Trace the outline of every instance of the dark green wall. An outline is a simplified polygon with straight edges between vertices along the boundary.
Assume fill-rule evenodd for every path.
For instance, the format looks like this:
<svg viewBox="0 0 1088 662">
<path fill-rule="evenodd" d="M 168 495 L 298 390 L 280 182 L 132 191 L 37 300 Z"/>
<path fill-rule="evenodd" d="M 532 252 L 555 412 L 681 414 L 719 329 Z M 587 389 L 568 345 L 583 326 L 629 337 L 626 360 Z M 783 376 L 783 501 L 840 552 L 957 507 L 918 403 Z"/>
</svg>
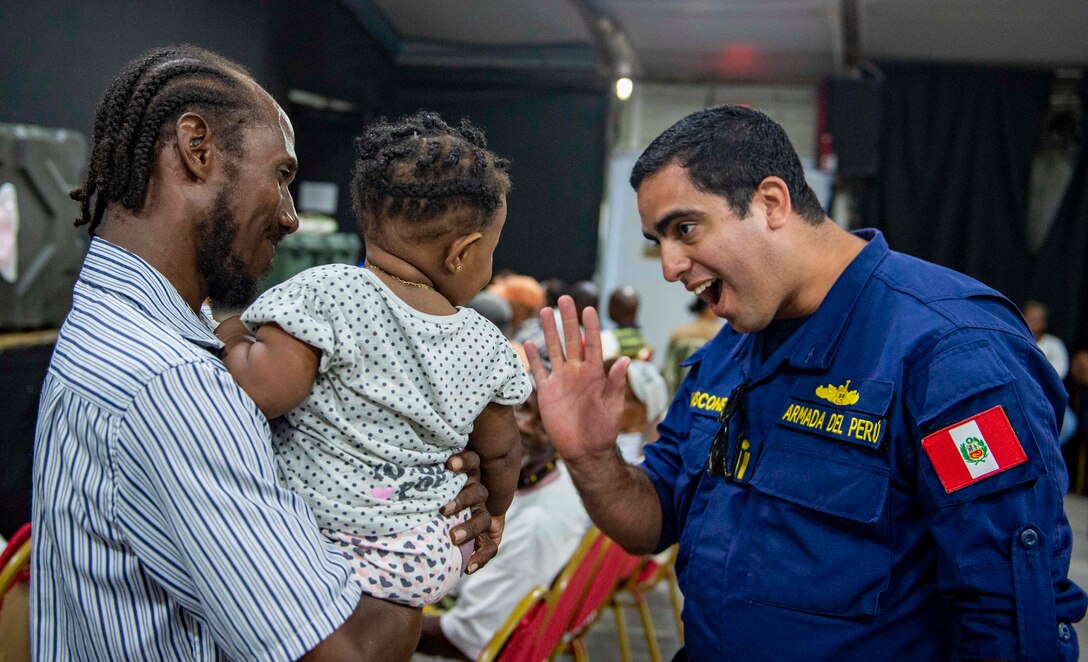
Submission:
<svg viewBox="0 0 1088 662">
<path fill-rule="evenodd" d="M 0 61 L 0 122 L 26 123 L 79 130 L 89 137 L 96 104 L 102 92 L 124 64 L 151 47 L 188 42 L 222 53 L 249 68 L 257 79 L 274 91 L 279 90 L 277 59 L 272 52 L 273 25 L 276 14 L 266 10 L 273 3 L 251 2 L 218 2 L 214 0 L 191 0 L 184 3 L 58 0 L 52 1 L 7 0 L 0 5 L 0 43 L 4 44 Z"/>
<path fill-rule="evenodd" d="M 592 277 L 597 263 L 599 209 L 603 194 L 606 151 L 607 91 L 584 81 L 576 85 L 554 80 L 516 81 L 511 73 L 494 83 L 480 82 L 472 72 L 448 72 L 449 82 L 439 83 L 431 77 L 399 79 L 394 91 L 393 106 L 397 114 L 409 113 L 421 108 L 433 109 L 454 122 L 465 115 L 486 132 L 491 149 L 511 161 L 512 192 L 508 198 L 510 213 L 495 257 L 496 270 L 507 268 L 539 278 L 558 277 L 571 282 Z"/>
</svg>

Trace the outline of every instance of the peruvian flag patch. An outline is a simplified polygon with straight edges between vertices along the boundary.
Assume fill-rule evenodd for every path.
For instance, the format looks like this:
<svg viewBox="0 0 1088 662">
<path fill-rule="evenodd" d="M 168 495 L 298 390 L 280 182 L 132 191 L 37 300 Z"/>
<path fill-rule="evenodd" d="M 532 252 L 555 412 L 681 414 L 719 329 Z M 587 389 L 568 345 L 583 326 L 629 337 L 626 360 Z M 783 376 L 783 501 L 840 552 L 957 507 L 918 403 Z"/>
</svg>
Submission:
<svg viewBox="0 0 1088 662">
<path fill-rule="evenodd" d="M 1001 405 L 990 409 L 927 436 L 923 439 L 922 446 L 930 459 L 946 492 L 950 493 L 1025 462 L 1027 457 Z"/>
</svg>

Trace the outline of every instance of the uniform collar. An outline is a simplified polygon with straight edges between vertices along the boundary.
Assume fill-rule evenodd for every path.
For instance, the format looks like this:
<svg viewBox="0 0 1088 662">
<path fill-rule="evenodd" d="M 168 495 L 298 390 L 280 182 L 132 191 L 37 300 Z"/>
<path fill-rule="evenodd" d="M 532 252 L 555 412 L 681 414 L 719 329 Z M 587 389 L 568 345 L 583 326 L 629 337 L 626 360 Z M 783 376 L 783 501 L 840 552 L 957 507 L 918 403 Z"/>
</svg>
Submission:
<svg viewBox="0 0 1088 662">
<path fill-rule="evenodd" d="M 203 307 L 200 314 L 195 314 L 172 284 L 141 257 L 96 236 L 92 241 L 79 278 L 80 283 L 118 295 L 153 320 L 175 330 L 184 338 L 190 342 L 215 352 L 219 351 L 223 345 L 213 333 L 214 324 L 207 306 Z"/>
<path fill-rule="evenodd" d="M 760 380 L 773 372 L 778 363 L 786 359 L 792 367 L 802 369 L 827 369 L 832 362 L 858 297 L 872 273 L 889 252 L 888 244 L 879 231 L 874 229 L 861 229 L 851 232 L 868 243 L 851 262 L 835 282 L 816 311 L 778 350 L 764 365 L 761 360 L 757 333 L 749 334 L 735 346 L 732 357 L 741 365 L 746 378 Z"/>
<path fill-rule="evenodd" d="M 795 368 L 826 369 L 831 363 L 860 294 L 872 273 L 889 252 L 888 244 L 881 233 L 874 229 L 860 229 L 852 233 L 868 242 L 842 273 L 810 319 L 799 329 L 791 340 L 790 365 Z"/>
</svg>

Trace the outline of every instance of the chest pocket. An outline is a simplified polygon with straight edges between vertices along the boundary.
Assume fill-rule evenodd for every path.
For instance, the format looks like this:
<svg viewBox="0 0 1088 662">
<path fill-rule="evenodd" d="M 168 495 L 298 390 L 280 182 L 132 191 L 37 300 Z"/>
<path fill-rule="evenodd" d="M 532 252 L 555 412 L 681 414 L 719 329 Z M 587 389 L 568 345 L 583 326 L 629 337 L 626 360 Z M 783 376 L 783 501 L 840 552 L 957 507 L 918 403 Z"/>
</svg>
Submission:
<svg viewBox="0 0 1088 662">
<path fill-rule="evenodd" d="M 681 453 L 685 470 L 689 474 L 705 473 L 711 443 L 721 426 L 718 418 L 727 402 L 733 385 L 716 383 L 709 386 L 696 386 L 687 397 L 690 420 L 690 428 L 688 437 L 681 447 Z"/>
<path fill-rule="evenodd" d="M 883 466 L 856 460 L 833 452 L 834 448 L 805 447 L 789 439 L 804 434 L 780 427 L 769 440 L 750 483 L 749 501 L 741 529 L 748 567 L 746 593 L 753 601 L 794 610 L 839 616 L 871 615 L 880 613 L 879 597 L 888 587 L 891 569 L 890 524 L 884 513 L 890 472 Z"/>
<path fill-rule="evenodd" d="M 693 412 L 691 419 L 691 428 L 687 439 L 683 445 L 681 451 L 685 471 L 690 474 L 705 474 L 711 444 L 721 425 L 717 418 L 717 412 Z"/>
</svg>

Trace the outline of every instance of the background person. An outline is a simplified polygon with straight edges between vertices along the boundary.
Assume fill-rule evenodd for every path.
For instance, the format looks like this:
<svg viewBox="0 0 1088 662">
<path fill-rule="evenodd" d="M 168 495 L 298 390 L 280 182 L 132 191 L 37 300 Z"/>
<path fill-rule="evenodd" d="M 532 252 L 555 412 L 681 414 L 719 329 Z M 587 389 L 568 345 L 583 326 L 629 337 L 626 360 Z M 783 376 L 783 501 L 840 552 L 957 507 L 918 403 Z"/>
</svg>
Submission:
<svg viewBox="0 0 1088 662">
<path fill-rule="evenodd" d="M 582 313 L 589 306 L 598 307 L 600 299 L 600 292 L 598 286 L 593 281 L 585 280 L 574 282 L 569 293 L 575 304 L 576 310 L 578 315 L 579 325 L 581 325 Z"/>
<path fill-rule="evenodd" d="M 1022 307 L 1022 314 L 1037 344 L 1061 379 L 1065 379 L 1069 371 L 1069 357 L 1067 349 L 1061 339 L 1051 334 L 1046 333 L 1047 328 L 1049 311 L 1048 307 L 1037 301 L 1026 301 Z"/>
<path fill-rule="evenodd" d="M 653 348 L 649 346 L 643 333 L 637 322 L 640 299 L 637 291 L 632 286 L 624 285 L 613 291 L 609 298 L 608 314 L 615 326 L 602 332 L 602 341 L 605 358 L 623 356 L 648 362 L 653 356 Z"/>
<path fill-rule="evenodd" d="M 629 365 L 624 393 L 624 402 L 619 424 L 619 434 L 616 440 L 616 445 L 625 461 L 629 463 L 636 463 L 642 460 L 642 448 L 644 444 L 657 438 L 655 427 L 666 412 L 671 396 L 666 383 L 659 370 L 651 363 L 634 359 Z M 604 368 L 607 373 L 614 364 L 615 359 L 604 361 Z"/>
<path fill-rule="evenodd" d="M 509 337 L 516 351 L 524 358 L 523 344 L 530 340 L 542 338 L 538 315 L 540 309 L 544 303 L 544 291 L 539 282 L 528 276 L 512 274 L 489 286 L 487 292 L 498 296 L 506 301 L 511 309 L 511 332 Z"/>
<path fill-rule="evenodd" d="M 668 385 L 671 394 L 675 394 L 688 371 L 685 362 L 692 354 L 717 335 L 722 327 L 723 321 L 715 315 L 703 299 L 696 297 L 688 309 L 697 316 L 696 320 L 673 329 L 667 348 L 662 371 Z"/>
<path fill-rule="evenodd" d="M 1067 349 L 1061 339 L 1045 332 L 1047 327 L 1049 311 L 1048 307 L 1037 301 L 1029 300 L 1023 304 L 1021 312 L 1035 340 L 1037 345 L 1060 378 L 1064 380 L 1068 376 L 1070 363 Z M 1059 435 L 1059 443 L 1065 445 L 1073 436 L 1077 426 L 1077 418 L 1071 407 L 1066 407 Z"/>
<path fill-rule="evenodd" d="M 502 334 L 509 338 L 512 332 L 512 310 L 510 304 L 500 297 L 485 290 L 480 292 L 469 301 L 467 305 L 497 327 Z"/>
<path fill-rule="evenodd" d="M 494 324 L 509 341 L 512 348 L 524 367 L 528 369 L 528 363 L 523 344 L 512 339 L 513 332 L 512 319 L 512 308 L 506 300 L 485 289 L 478 294 L 466 305 L 478 312 L 486 319 Z"/>
</svg>

